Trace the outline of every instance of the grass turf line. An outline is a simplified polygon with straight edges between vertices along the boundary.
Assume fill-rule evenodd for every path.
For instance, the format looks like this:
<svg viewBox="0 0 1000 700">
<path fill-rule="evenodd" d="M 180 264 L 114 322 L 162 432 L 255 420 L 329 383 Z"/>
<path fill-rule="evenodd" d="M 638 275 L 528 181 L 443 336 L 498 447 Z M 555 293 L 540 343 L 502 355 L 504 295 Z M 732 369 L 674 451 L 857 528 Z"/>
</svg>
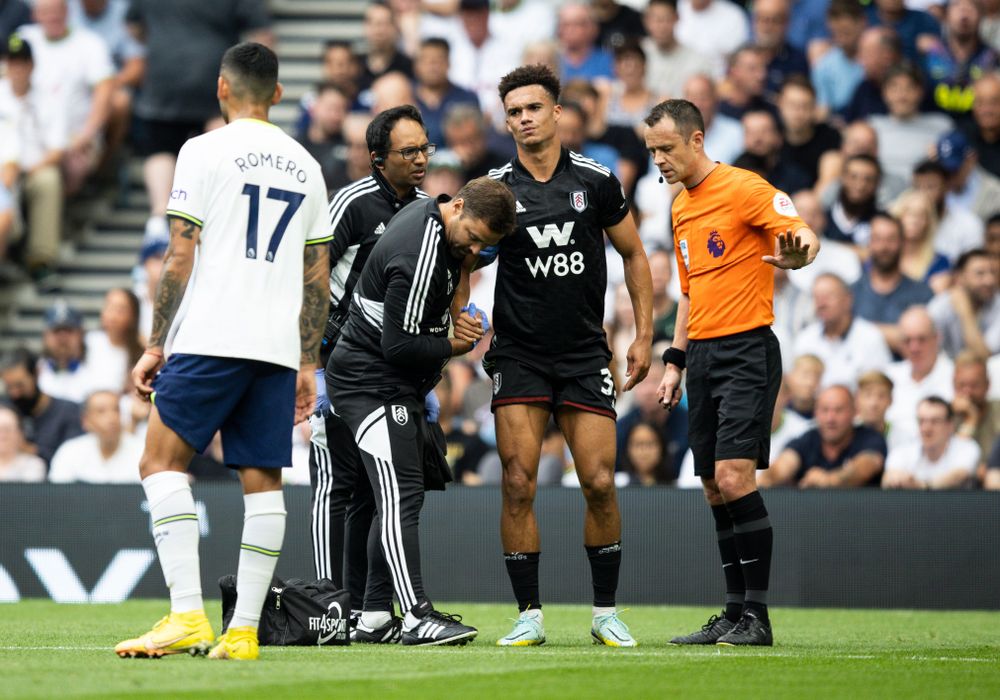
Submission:
<svg viewBox="0 0 1000 700">
<path fill-rule="evenodd" d="M 592 647 L 589 637 L 590 607 L 553 605 L 545 607 L 548 643 L 541 648 L 499 649 L 492 644 L 511 628 L 512 606 L 472 604 L 441 604 L 443 610 L 462 613 L 481 633 L 469 647 L 421 649 L 358 645 L 347 648 L 263 648 L 260 663 L 215 662 L 178 656 L 157 660 L 121 660 L 111 652 L 115 642 L 146 630 L 167 611 L 167 601 L 134 601 L 119 605 L 59 605 L 43 600 L 0 606 L 0 698 L 187 698 L 238 697 L 242 700 L 314 697 L 391 698 L 586 698 L 720 698 L 880 697 L 1000 698 L 1000 613 L 776 609 L 772 612 L 777 646 L 767 649 L 669 647 L 667 638 L 696 629 L 712 611 L 700 608 L 636 606 L 623 616 L 640 642 L 638 650 Z M 218 633 L 220 606 L 213 601 L 208 612 Z"/>
</svg>

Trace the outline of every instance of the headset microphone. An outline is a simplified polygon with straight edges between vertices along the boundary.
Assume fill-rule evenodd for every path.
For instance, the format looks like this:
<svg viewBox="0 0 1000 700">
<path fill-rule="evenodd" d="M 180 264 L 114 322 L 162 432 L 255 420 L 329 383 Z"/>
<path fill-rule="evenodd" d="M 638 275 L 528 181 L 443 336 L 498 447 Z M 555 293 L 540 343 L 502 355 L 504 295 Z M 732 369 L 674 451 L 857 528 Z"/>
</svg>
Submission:
<svg viewBox="0 0 1000 700">
<path fill-rule="evenodd" d="M 659 183 L 664 183 L 665 181 L 661 173 L 659 176 Z"/>
</svg>

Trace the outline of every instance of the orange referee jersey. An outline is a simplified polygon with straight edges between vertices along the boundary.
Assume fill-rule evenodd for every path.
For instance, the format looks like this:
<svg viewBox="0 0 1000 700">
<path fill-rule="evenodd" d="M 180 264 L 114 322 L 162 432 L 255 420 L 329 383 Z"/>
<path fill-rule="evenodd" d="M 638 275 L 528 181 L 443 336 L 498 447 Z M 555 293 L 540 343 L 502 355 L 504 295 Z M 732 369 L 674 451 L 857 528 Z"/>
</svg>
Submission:
<svg viewBox="0 0 1000 700">
<path fill-rule="evenodd" d="M 688 337 L 692 339 L 716 338 L 773 324 L 773 313 L 774 267 L 762 261 L 762 256 L 775 254 L 776 237 L 789 230 L 793 232 L 806 226 L 797 213 L 789 197 L 752 172 L 720 163 L 705 179 L 694 188 L 682 190 L 673 202 L 672 215 L 674 240 L 682 291 L 690 297 Z"/>
</svg>

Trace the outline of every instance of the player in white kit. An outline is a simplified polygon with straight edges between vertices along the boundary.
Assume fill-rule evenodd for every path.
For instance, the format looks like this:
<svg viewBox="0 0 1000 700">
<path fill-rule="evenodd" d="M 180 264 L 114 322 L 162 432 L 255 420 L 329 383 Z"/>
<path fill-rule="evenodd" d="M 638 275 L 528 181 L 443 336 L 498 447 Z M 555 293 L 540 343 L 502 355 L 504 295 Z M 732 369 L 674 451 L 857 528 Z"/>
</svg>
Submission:
<svg viewBox="0 0 1000 700">
<path fill-rule="evenodd" d="M 269 107 L 281 100 L 277 57 L 261 44 L 243 43 L 229 49 L 223 57 L 217 93 L 228 126 L 187 141 L 179 154 L 169 208 L 171 238 L 155 300 L 153 328 L 146 351 L 131 374 L 139 395 L 153 402 L 141 471 L 160 562 L 170 591 L 171 612 L 148 633 L 118 644 L 115 652 L 121 657 L 156 657 L 176 653 L 201 654 L 220 659 L 257 659 L 257 625 L 284 536 L 285 514 L 280 469 L 291 465 L 292 426 L 307 417 L 315 402 L 315 370 L 327 307 L 328 246 L 330 235 L 325 187 L 320 167 L 298 143 L 267 121 Z M 216 641 L 203 607 L 198 553 L 199 525 L 186 471 L 193 453 L 203 449 L 220 429 L 227 466 L 239 470 L 245 496 L 245 515 L 237 576 L 238 602 L 227 632 Z M 164 365 L 164 343 L 185 296 L 185 314 L 178 320 L 169 358 Z"/>
</svg>

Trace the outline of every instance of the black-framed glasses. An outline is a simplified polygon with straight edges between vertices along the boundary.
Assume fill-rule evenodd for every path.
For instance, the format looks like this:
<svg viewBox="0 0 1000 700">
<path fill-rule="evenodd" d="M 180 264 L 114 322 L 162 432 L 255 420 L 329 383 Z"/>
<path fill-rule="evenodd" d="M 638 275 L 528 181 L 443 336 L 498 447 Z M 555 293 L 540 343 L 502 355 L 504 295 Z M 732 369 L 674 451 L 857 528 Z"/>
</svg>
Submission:
<svg viewBox="0 0 1000 700">
<path fill-rule="evenodd" d="M 428 143 L 422 146 L 416 147 L 410 147 L 399 149 L 388 149 L 388 152 L 394 152 L 399 153 L 404 160 L 411 161 L 415 159 L 418 153 L 424 153 L 428 158 L 434 155 L 436 151 L 436 144 Z"/>
</svg>

